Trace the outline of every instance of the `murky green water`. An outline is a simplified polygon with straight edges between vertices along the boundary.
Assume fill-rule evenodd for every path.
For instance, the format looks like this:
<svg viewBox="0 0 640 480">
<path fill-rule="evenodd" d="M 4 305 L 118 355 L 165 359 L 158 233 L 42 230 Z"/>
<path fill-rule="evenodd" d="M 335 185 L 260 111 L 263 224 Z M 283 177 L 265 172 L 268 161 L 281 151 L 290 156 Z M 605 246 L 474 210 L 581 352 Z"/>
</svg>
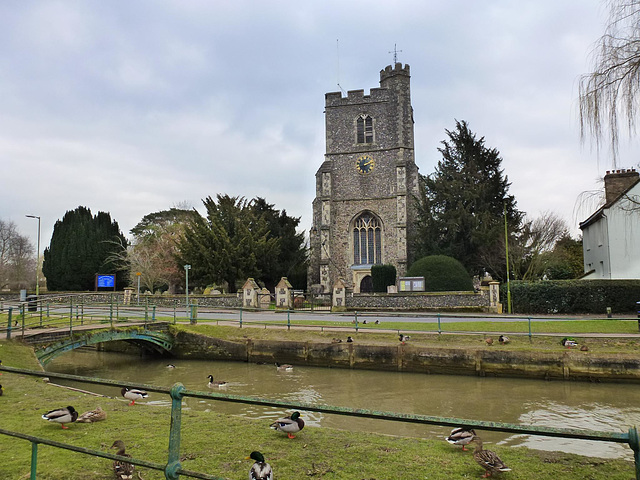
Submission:
<svg viewBox="0 0 640 480">
<path fill-rule="evenodd" d="M 368 371 L 295 366 L 292 372 L 279 372 L 274 365 L 260 365 L 237 362 L 223 362 L 192 360 L 170 360 L 176 368 L 167 368 L 167 360 L 93 351 L 74 351 L 57 358 L 46 367 L 48 371 L 98 377 L 170 387 L 180 381 L 189 389 L 208 391 L 208 375 L 229 382 L 228 388 L 219 390 L 230 394 L 247 395 L 273 399 L 436 416 L 527 424 L 528 425 L 591 429 L 605 431 L 627 431 L 630 425 L 640 425 L 640 389 L 637 385 L 566 382 L 548 382 L 536 380 L 486 378 Z M 489 442 L 602 457 L 632 458 L 631 450 L 626 445 L 486 432 L 482 436 Z M 451 429 L 445 427 L 402 424 L 395 422 L 352 418 L 303 411 L 305 422 L 312 427 L 323 426 L 428 438 L 443 438 Z M 211 410 L 265 420 L 265 424 L 282 415 L 282 409 L 187 398 L 187 408 Z M 82 384 L 81 388 L 112 396 L 120 396 L 116 388 Z M 169 396 L 151 393 L 148 401 L 170 406 Z"/>
</svg>

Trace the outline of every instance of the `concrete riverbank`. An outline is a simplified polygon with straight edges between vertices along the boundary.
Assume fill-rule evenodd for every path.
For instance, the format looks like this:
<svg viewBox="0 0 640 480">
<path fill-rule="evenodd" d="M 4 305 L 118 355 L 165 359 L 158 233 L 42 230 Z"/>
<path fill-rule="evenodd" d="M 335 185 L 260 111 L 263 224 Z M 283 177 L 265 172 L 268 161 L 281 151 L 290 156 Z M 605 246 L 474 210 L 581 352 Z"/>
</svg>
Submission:
<svg viewBox="0 0 640 480">
<path fill-rule="evenodd" d="M 566 380 L 622 382 L 640 382 L 640 355 L 629 353 L 596 353 L 574 349 L 558 349 L 554 351 L 536 351 L 508 350 L 495 347 L 483 347 L 464 348 L 429 346 L 411 343 L 390 345 L 361 339 L 353 343 L 316 340 L 297 340 L 252 338 L 251 330 L 246 330 L 242 338 L 226 339 L 184 331 L 176 331 L 176 342 L 171 354 L 178 358 L 242 361 L 257 363 L 287 363 L 314 366 L 438 374 L 513 377 Z"/>
</svg>

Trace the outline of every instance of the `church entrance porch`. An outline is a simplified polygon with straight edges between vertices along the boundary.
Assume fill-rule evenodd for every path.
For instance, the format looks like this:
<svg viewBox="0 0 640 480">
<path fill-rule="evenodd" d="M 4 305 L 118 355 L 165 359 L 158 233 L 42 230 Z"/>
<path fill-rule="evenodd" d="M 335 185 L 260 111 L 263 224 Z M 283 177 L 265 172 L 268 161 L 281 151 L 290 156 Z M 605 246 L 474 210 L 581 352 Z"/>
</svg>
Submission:
<svg viewBox="0 0 640 480">
<path fill-rule="evenodd" d="M 371 274 L 371 269 L 372 265 L 354 265 L 351 267 L 352 273 L 353 289 L 353 293 L 369 293 L 373 292 L 373 286 Z"/>
</svg>

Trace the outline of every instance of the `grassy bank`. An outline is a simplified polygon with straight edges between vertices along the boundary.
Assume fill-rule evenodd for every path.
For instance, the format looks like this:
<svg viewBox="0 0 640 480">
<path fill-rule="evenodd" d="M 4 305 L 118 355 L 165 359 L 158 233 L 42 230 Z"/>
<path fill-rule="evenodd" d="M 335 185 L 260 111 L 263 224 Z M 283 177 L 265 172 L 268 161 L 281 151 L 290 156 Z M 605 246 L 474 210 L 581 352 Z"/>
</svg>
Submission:
<svg viewBox="0 0 640 480">
<path fill-rule="evenodd" d="M 278 328 L 268 328 L 263 324 L 245 324 L 242 329 L 234 326 L 222 326 L 201 322 L 197 325 L 176 324 L 173 328 L 227 340 L 244 342 L 249 337 L 253 339 L 329 342 L 346 341 L 348 335 L 356 342 L 383 345 L 397 345 L 399 341 L 397 331 L 392 332 L 373 329 L 359 329 L 357 333 L 353 328 L 341 330 L 327 330 L 322 331 L 318 328 L 293 328 L 289 330 Z M 511 335 L 509 344 L 499 345 L 497 341 L 500 333 L 511 332 L 505 329 L 496 331 L 482 329 L 470 331 L 486 332 L 474 335 L 458 334 L 419 333 L 399 327 L 400 332 L 411 333 L 410 344 L 434 348 L 458 348 L 469 349 L 490 348 L 519 351 L 557 352 L 566 350 L 560 343 L 561 338 L 554 336 L 532 336 L 531 340 L 527 335 Z M 570 335 L 578 342 L 579 346 L 588 345 L 588 355 L 607 354 L 637 355 L 640 350 L 640 337 L 628 337 L 608 338 L 596 337 L 587 333 Z M 495 342 L 491 347 L 487 347 L 486 338 L 492 338 Z"/>
<path fill-rule="evenodd" d="M 246 478 L 250 462 L 243 460 L 253 449 L 262 451 L 280 480 L 314 478 L 354 480 L 479 478 L 483 471 L 473 460 L 471 454 L 438 439 L 419 439 L 359 433 L 327 428 L 305 428 L 293 441 L 268 428 L 268 422 L 187 409 L 189 404 L 199 400 L 187 398 L 183 412 L 181 453 L 184 468 L 230 479 Z M 35 377 L 4 372 L 0 377 L 6 393 L 0 399 L 0 428 L 93 449 L 106 451 L 115 439 L 122 439 L 133 457 L 162 463 L 166 461 L 170 415 L 166 405 L 139 404 L 131 407 L 113 391 L 114 398 L 96 397 L 52 386 Z M 509 479 L 552 478 L 559 480 L 570 479 L 629 479 L 633 477 L 633 465 L 627 461 L 598 459 L 567 454 L 549 453 L 526 449 L 486 445 L 496 451 L 513 470 L 502 478 Z M 38 460 L 38 480 L 112 479 L 111 461 L 40 445 Z M 26 441 L 0 435 L 0 450 L 3 454 L 0 464 L 0 479 L 29 479 L 31 445 Z M 80 413 L 101 406 L 109 415 L 104 422 L 93 424 L 72 424 L 65 430 L 40 418 L 47 410 L 72 404 Z M 5 366 L 35 369 L 39 367 L 31 349 L 14 342 L 0 342 L 0 358 Z M 144 480 L 162 479 L 164 474 L 141 467 Z M 168 400 L 167 396 L 151 394 L 150 400 Z"/>
</svg>

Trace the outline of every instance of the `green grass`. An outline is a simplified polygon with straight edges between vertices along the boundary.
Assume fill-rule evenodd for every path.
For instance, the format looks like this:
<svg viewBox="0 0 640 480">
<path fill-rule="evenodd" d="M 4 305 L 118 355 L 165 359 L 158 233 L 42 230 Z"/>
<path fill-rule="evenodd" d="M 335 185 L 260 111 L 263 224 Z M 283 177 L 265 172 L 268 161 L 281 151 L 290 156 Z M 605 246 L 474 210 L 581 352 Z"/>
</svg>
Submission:
<svg viewBox="0 0 640 480">
<path fill-rule="evenodd" d="M 182 421 L 181 452 L 183 468 L 229 479 L 246 478 L 251 463 L 243 459 L 253 450 L 260 450 L 273 467 L 277 479 L 296 479 L 315 478 L 339 480 L 393 480 L 479 478 L 483 471 L 473 460 L 471 454 L 440 440 L 408 438 L 353 432 L 328 428 L 306 428 L 292 440 L 268 428 L 269 422 L 188 409 L 189 404 L 199 400 L 186 398 Z M 170 416 L 169 407 L 140 404 L 130 407 L 114 391 L 114 398 L 95 397 L 46 384 L 37 377 L 4 372 L 0 377 L 6 392 L 0 399 L 0 428 L 20 432 L 86 448 L 107 451 L 115 439 L 124 440 L 128 452 L 136 458 L 162 463 L 166 462 Z M 633 477 L 633 463 L 621 460 L 606 460 L 566 454 L 541 452 L 520 447 L 514 448 L 490 445 L 513 470 L 502 478 L 515 480 L 536 478 L 628 480 Z M 112 479 L 111 461 L 40 444 L 38 451 L 38 480 Z M 26 441 L 0 434 L 0 449 L 3 453 L 0 465 L 0 479 L 29 479 L 31 444 Z M 71 404 L 80 412 L 101 406 L 107 413 L 106 421 L 93 424 L 70 424 L 68 431 L 39 417 L 46 411 Z M 37 363 L 30 348 L 15 343 L 0 341 L 3 365 L 34 369 Z M 163 479 L 165 475 L 149 469 L 138 468 L 145 480 Z M 158 400 L 163 395 L 151 393 L 150 400 Z"/>
<path fill-rule="evenodd" d="M 297 329 L 265 328 L 264 324 L 244 324 L 243 328 L 200 323 L 196 325 L 180 324 L 170 327 L 175 330 L 182 330 L 226 340 L 244 342 L 247 338 L 273 340 L 332 342 L 338 339 L 345 341 L 348 334 L 356 343 L 398 345 L 398 337 L 396 332 L 383 332 L 372 329 L 361 329 L 356 333 L 354 328 L 341 330 Z M 561 338 L 556 336 L 533 336 L 530 340 L 528 335 L 510 336 L 511 343 L 499 346 L 495 340 L 493 347 L 487 347 L 485 339 L 490 337 L 497 341 L 497 333 L 508 333 L 508 329 L 476 334 L 458 334 L 418 333 L 403 329 L 399 330 L 411 333 L 410 345 L 432 348 L 454 348 L 469 349 L 498 348 L 506 350 L 552 352 L 560 352 L 563 348 L 560 344 Z M 579 344 L 588 346 L 590 355 L 594 356 L 599 354 L 636 355 L 640 352 L 640 337 L 602 338 L 586 334 L 570 334 Z"/>
</svg>

